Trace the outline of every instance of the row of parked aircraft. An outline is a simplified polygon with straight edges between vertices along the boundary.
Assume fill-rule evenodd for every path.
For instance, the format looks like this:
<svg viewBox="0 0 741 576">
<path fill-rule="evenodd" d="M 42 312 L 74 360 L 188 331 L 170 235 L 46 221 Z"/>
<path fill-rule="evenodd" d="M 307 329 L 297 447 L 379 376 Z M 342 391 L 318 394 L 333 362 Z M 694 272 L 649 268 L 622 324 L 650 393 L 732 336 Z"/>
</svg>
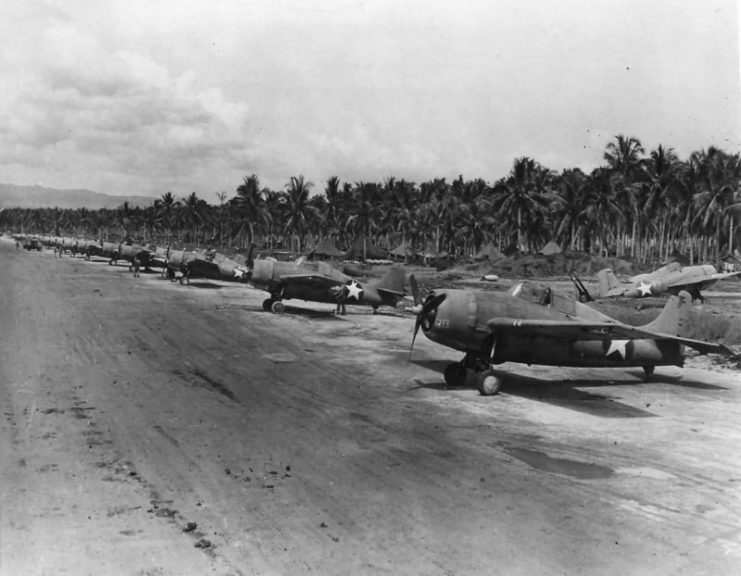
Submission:
<svg viewBox="0 0 741 576">
<path fill-rule="evenodd" d="M 613 271 L 609 268 L 601 270 L 597 273 L 598 285 L 596 296 L 600 298 L 613 298 L 617 297 L 634 298 L 642 298 L 661 295 L 666 293 L 677 294 L 682 291 L 688 292 L 694 300 L 704 301 L 701 291 L 719 281 L 741 275 L 741 272 L 727 272 L 719 273 L 713 265 L 682 266 L 679 262 L 672 262 L 650 273 L 636 275 L 629 278 L 624 282 L 619 281 Z M 591 301 L 593 297 L 586 289 L 574 273 L 571 277 L 583 300 Z"/>
<path fill-rule="evenodd" d="M 506 362 L 559 366 L 628 368 L 642 367 L 647 381 L 657 366 L 683 366 L 686 346 L 703 354 L 715 353 L 733 357 L 734 353 L 724 345 L 688 338 L 693 295 L 684 289 L 673 295 L 655 320 L 641 327 L 626 325 L 563 293 L 547 288 L 539 298 L 528 299 L 521 283 L 506 291 L 448 289 L 431 291 L 423 297 L 413 274 L 407 278 L 414 300 L 412 311 L 416 316 L 409 355 L 411 356 L 419 329 L 430 340 L 464 353 L 463 360 L 449 364 L 444 371 L 445 382 L 452 387 L 461 386 L 472 376 L 481 395 L 495 395 L 502 385 L 501 377 L 492 366 Z M 87 259 L 104 256 L 112 265 L 121 260 L 144 267 L 161 267 L 164 273 L 183 279 L 198 276 L 249 283 L 269 293 L 262 308 L 279 314 L 284 311 L 283 300 L 298 299 L 336 304 L 338 313 L 348 304 L 369 305 L 376 312 L 380 306 L 395 306 L 405 298 L 406 273 L 402 267 L 391 267 L 379 282 L 363 284 L 324 262 L 280 262 L 270 258 L 242 258 L 235 260 L 212 251 L 179 251 L 167 249 L 150 249 L 140 245 L 76 241 L 42 236 L 40 242 L 61 254 L 68 250 L 72 255 L 82 252 Z M 576 279 L 580 294 L 584 286 Z"/>
</svg>

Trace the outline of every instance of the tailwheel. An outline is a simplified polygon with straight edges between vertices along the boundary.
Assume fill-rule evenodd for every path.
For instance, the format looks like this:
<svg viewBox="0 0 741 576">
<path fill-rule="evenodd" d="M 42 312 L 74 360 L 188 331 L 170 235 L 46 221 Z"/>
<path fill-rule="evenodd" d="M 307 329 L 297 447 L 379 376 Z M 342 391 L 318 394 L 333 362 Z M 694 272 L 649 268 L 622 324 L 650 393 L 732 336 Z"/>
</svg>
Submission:
<svg viewBox="0 0 741 576">
<path fill-rule="evenodd" d="M 451 388 L 463 386 L 465 383 L 467 375 L 467 368 L 461 363 L 451 363 L 446 366 L 444 373 L 444 378 L 447 386 Z"/>
<path fill-rule="evenodd" d="M 285 308 L 284 304 L 280 301 L 274 301 L 271 306 L 271 311 L 276 314 L 283 314 L 285 310 Z"/>
<path fill-rule="evenodd" d="M 263 301 L 262 306 L 263 310 L 268 311 L 270 311 L 273 303 L 275 301 L 271 298 L 267 298 L 267 299 Z"/>
<path fill-rule="evenodd" d="M 654 374 L 655 367 L 652 365 L 646 365 L 648 366 L 643 366 L 644 376 L 644 382 L 648 382 L 653 374 Z"/>
<path fill-rule="evenodd" d="M 497 394 L 501 388 L 502 380 L 491 370 L 487 370 L 477 375 L 477 382 L 479 393 L 484 396 Z"/>
</svg>

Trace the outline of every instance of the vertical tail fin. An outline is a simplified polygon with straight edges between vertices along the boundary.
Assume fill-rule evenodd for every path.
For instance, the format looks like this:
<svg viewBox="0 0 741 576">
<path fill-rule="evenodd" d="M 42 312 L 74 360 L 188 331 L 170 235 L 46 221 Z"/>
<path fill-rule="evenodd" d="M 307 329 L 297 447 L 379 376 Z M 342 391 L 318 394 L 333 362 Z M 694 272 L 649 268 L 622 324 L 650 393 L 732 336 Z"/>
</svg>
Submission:
<svg viewBox="0 0 741 576">
<path fill-rule="evenodd" d="M 618 287 L 619 283 L 612 269 L 608 268 L 601 270 L 597 273 L 598 283 L 598 294 L 601 298 L 607 296 L 610 290 Z"/>
<path fill-rule="evenodd" d="M 687 337 L 689 332 L 689 317 L 692 305 L 692 297 L 687 291 L 681 291 L 678 296 L 671 296 L 659 315 L 654 321 L 642 327 L 644 329 L 653 332 L 657 332 L 673 336 L 683 337 Z"/>
<path fill-rule="evenodd" d="M 404 289 L 406 276 L 405 270 L 401 267 L 392 266 L 375 287 L 378 289 L 403 294 L 406 290 Z"/>
</svg>

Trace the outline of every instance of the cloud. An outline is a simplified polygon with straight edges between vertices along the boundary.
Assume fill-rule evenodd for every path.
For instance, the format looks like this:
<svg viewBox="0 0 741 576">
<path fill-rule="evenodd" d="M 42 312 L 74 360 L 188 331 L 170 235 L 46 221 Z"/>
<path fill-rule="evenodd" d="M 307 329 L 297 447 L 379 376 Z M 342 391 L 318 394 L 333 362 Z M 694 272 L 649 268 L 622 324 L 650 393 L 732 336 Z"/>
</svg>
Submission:
<svg viewBox="0 0 741 576">
<path fill-rule="evenodd" d="M 130 50 L 111 50 L 93 34 L 87 33 L 72 22 L 53 19 L 38 33 L 36 50 L 23 58 L 28 68 L 11 93 L 4 96 L 6 108 L 13 113 L 1 116 L 0 154 L 6 164 L 28 163 L 36 169 L 60 170 L 64 165 L 71 174 L 78 168 L 81 183 L 85 181 L 84 173 L 92 168 L 99 174 L 109 174 L 102 180 L 111 183 L 118 178 L 131 178 L 150 193 L 160 192 L 160 186 L 202 179 L 207 171 L 232 170 L 251 154 L 246 138 L 249 131 L 250 110 L 246 104 L 227 100 L 219 88 L 205 85 L 197 73 L 188 69 L 175 75 L 151 56 Z M 89 178 L 92 187 L 102 183 Z"/>
<path fill-rule="evenodd" d="M 0 56 L 0 161 L 5 176 L 23 184 L 40 180 L 59 187 L 89 187 L 104 192 L 174 193 L 233 191 L 245 174 L 257 173 L 265 185 L 280 189 L 293 175 L 302 174 L 317 183 L 335 174 L 346 180 L 379 180 L 390 175 L 416 181 L 461 175 L 495 180 L 508 172 L 515 157 L 527 155 L 555 169 L 571 166 L 593 167 L 601 162 L 604 147 L 617 133 L 640 137 L 647 148 L 661 142 L 682 154 L 712 144 L 739 146 L 738 54 L 726 48 L 737 37 L 735 4 L 730 0 L 686 3 L 594 0 L 509 0 L 454 3 L 438 0 L 317 0 L 309 3 L 292 0 L 126 0 L 86 0 L 44 1 L 7 0 L 0 27 L 5 42 Z"/>
</svg>

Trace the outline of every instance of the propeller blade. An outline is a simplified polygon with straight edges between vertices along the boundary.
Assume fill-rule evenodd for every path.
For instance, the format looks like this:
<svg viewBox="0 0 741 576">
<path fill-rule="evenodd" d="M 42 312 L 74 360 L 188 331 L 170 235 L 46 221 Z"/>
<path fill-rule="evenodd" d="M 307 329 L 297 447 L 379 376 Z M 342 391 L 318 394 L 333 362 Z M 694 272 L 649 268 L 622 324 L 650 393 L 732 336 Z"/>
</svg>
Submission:
<svg viewBox="0 0 741 576">
<path fill-rule="evenodd" d="M 425 301 L 419 314 L 420 318 L 430 313 L 431 311 L 436 310 L 439 305 L 446 299 L 447 296 L 444 292 L 443 294 L 435 295 L 431 294 Z"/>
<path fill-rule="evenodd" d="M 415 323 L 412 340 L 408 357 L 407 364 L 410 361 L 417 334 L 424 318 L 432 312 L 436 310 L 439 305 L 445 300 L 447 296 L 445 293 L 437 295 L 433 293 L 428 296 L 418 313 Z M 414 291 L 414 284 L 412 284 L 413 289 Z M 410 276 L 410 281 L 411 279 L 413 276 Z"/>
<path fill-rule="evenodd" d="M 416 278 L 414 274 L 409 274 L 409 281 L 413 297 L 414 303 L 416 305 L 422 304 L 422 300 L 420 292 L 418 282 L 417 284 Z"/>
<path fill-rule="evenodd" d="M 411 343 L 407 361 L 407 365 L 410 362 L 414 344 L 416 339 L 417 334 L 421 325 L 422 319 L 421 314 L 418 314 L 416 319 L 414 328 L 412 341 Z"/>
</svg>

